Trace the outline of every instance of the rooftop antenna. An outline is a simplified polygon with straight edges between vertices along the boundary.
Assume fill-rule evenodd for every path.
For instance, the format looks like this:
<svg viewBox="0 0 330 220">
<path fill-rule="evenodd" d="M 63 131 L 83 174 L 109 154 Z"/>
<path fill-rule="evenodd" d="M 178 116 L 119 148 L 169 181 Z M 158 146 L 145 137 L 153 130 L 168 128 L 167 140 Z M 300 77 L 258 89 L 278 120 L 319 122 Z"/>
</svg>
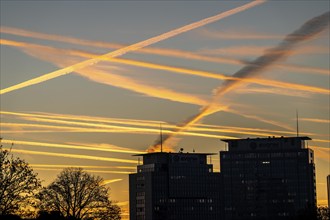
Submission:
<svg viewBox="0 0 330 220">
<path fill-rule="evenodd" d="M 298 111 L 296 108 L 296 125 L 297 137 L 299 137 L 299 121 L 298 118 L 299 120 L 298 115 Z"/>
<path fill-rule="evenodd" d="M 163 152 L 163 145 L 162 132 L 162 125 L 160 122 L 160 138 L 161 142 L 160 140 L 161 144 L 161 152 Z"/>
</svg>

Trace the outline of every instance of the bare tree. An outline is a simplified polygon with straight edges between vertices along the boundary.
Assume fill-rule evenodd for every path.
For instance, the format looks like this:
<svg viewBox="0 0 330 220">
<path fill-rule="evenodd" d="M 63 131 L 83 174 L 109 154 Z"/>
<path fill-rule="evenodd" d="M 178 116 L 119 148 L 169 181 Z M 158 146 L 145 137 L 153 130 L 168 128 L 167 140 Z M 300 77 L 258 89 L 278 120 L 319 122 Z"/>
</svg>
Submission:
<svg viewBox="0 0 330 220">
<path fill-rule="evenodd" d="M 37 174 L 33 172 L 32 168 L 23 160 L 19 158 L 14 158 L 10 151 L 2 149 L 4 148 L 0 144 L 0 215 L 18 214 L 22 214 L 28 207 L 33 205 L 34 195 L 41 186 L 40 181 L 37 177 Z"/>
<path fill-rule="evenodd" d="M 40 209 L 43 211 L 59 211 L 63 216 L 68 218 L 85 220 L 90 219 L 101 220 L 112 219 L 117 220 L 121 219 L 120 214 L 120 208 L 112 203 L 108 194 L 109 189 L 100 183 L 104 180 L 100 177 L 91 175 L 79 168 L 66 168 L 60 173 L 55 181 L 41 191 L 38 196 L 40 203 Z"/>
</svg>

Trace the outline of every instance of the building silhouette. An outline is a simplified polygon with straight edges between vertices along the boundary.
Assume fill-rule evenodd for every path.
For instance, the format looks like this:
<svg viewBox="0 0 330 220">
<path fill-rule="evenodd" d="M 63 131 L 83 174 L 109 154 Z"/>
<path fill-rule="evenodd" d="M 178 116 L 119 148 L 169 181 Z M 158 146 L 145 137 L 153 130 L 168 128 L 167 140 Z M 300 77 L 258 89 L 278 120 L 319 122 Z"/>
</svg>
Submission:
<svg viewBox="0 0 330 220">
<path fill-rule="evenodd" d="M 213 173 L 213 165 L 207 163 L 207 156 L 211 156 L 211 154 L 197 153 L 169 153 L 159 152 L 155 153 L 136 155 L 135 156 L 143 156 L 143 164 L 137 166 L 137 173 L 129 175 L 130 216 L 130 220 L 188 220 L 207 219 L 209 220 L 221 218 L 220 199 L 220 192 L 221 188 L 220 173 Z"/>
<path fill-rule="evenodd" d="M 264 138 L 248 139 L 224 140 L 228 145 L 228 151 L 220 151 L 220 169 L 223 176 L 223 182 L 224 192 L 223 197 L 224 205 L 223 209 L 224 213 L 224 219 L 234 220 L 239 219 L 292 219 L 298 215 L 316 207 L 316 189 L 315 176 L 314 155 L 313 151 L 305 147 L 305 140 L 311 140 L 307 137 L 282 137 L 278 138 Z"/>
<path fill-rule="evenodd" d="M 167 153 L 163 152 L 134 155 L 143 158 L 143 163 L 137 166 L 137 173 L 129 174 L 130 220 L 170 220 L 174 219 L 183 220 L 210 220 L 214 219 L 221 220 L 272 220 L 277 219 L 281 220 L 292 219 L 309 219 L 316 210 L 316 192 L 314 154 L 312 150 L 306 147 L 306 141 L 311 139 L 307 137 L 268 137 L 270 138 L 239 139 L 221 140 L 227 143 L 227 151 L 220 151 L 220 173 L 213 172 L 213 165 L 207 163 L 207 157 L 212 154 L 200 153 Z"/>
</svg>

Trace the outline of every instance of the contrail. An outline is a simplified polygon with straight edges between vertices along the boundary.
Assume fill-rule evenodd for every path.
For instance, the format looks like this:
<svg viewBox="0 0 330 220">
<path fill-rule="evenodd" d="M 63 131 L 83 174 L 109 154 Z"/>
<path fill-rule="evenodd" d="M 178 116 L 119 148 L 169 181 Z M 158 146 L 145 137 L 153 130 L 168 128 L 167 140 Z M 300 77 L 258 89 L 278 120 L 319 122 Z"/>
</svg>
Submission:
<svg viewBox="0 0 330 220">
<path fill-rule="evenodd" d="M 84 126 L 100 128 L 105 128 L 110 129 L 108 128 L 117 129 L 122 129 L 119 131 L 129 133 L 137 133 L 152 134 L 159 133 L 159 131 L 158 127 L 156 128 L 142 128 L 134 127 L 120 126 L 101 124 L 91 123 L 81 122 L 66 120 L 51 119 L 34 117 L 28 117 L 24 118 L 23 116 L 23 119 L 31 121 L 42 122 L 53 123 L 58 124 L 73 125 Z M 193 136 L 205 137 L 214 138 L 234 138 L 234 137 L 222 135 L 217 135 L 200 133 L 190 132 L 183 132 L 182 135 Z M 171 133 L 174 131 L 167 130 L 163 130 L 163 133 Z M 102 130 L 103 133 L 107 130 Z M 95 131 L 99 131 L 98 129 Z M 88 130 L 91 131 L 93 130 Z"/>
<path fill-rule="evenodd" d="M 324 119 L 310 118 L 299 118 L 299 120 L 304 121 L 312 122 L 319 123 L 325 123 L 330 124 L 330 120 L 328 119 Z"/>
<path fill-rule="evenodd" d="M 235 46 L 231 47 L 220 48 L 210 49 L 203 49 L 197 52 L 200 54 L 215 55 L 222 55 L 224 54 L 232 56 L 238 56 L 242 57 L 249 56 L 258 56 L 264 52 L 265 50 L 269 49 L 269 46 Z M 328 49 L 321 46 L 305 46 L 293 51 L 294 56 L 295 55 L 310 54 L 327 54 L 329 53 Z"/>
<path fill-rule="evenodd" d="M 24 150 L 14 149 L 4 148 L 4 150 L 9 150 L 12 152 L 24 154 L 37 155 L 49 156 L 62 157 L 78 159 L 83 159 L 100 161 L 117 162 L 124 163 L 128 163 L 137 164 L 137 161 L 133 160 L 124 159 L 114 158 L 102 157 L 85 155 L 71 154 L 56 153 L 46 152 L 36 151 Z"/>
<path fill-rule="evenodd" d="M 297 44 L 315 37 L 327 28 L 329 27 L 329 18 L 330 12 L 327 12 L 319 16 L 313 18 L 304 23 L 300 28 L 290 34 L 286 36 L 280 44 L 265 52 L 265 54 L 261 56 L 252 62 L 248 65 L 244 67 L 237 72 L 232 75 L 239 78 L 245 78 L 257 75 L 261 73 L 267 69 L 272 65 L 277 62 L 289 56 L 291 52 Z M 201 109 L 199 113 L 189 118 L 181 125 L 176 128 L 174 134 L 163 137 L 162 140 L 164 143 L 170 139 L 173 135 L 177 134 L 191 126 L 206 116 L 213 113 L 213 108 L 214 104 L 218 103 L 220 97 L 239 86 L 244 82 L 240 81 L 226 80 L 223 85 L 216 89 L 215 93 L 213 96 L 213 101 L 209 105 L 205 106 Z M 155 151 L 157 146 L 160 144 L 160 140 L 157 140 L 153 147 L 148 149 L 151 151 Z"/>
<path fill-rule="evenodd" d="M 21 133 L 54 133 L 58 132 L 73 133 L 73 132 L 78 133 L 88 132 L 89 133 L 100 133 L 98 132 L 107 133 L 134 133 L 155 134 L 159 133 L 158 127 L 154 127 L 153 132 L 146 132 L 142 130 L 138 129 L 135 131 L 124 129 L 120 130 L 116 129 L 104 129 L 86 128 L 82 128 L 62 126 L 54 126 L 39 124 L 34 124 L 12 123 L 2 123 L 1 126 L 3 134 Z M 197 132 L 224 133 L 237 134 L 243 134 L 259 136 L 272 136 L 275 134 L 264 130 L 256 131 L 247 131 L 243 129 L 237 128 L 210 128 L 194 127 L 188 130 L 192 132 L 184 132 L 180 134 L 190 136 L 193 134 L 195 136 L 208 137 L 218 139 L 222 137 L 219 135 L 215 135 L 209 136 L 212 134 L 196 133 Z M 25 130 L 25 128 L 37 128 L 41 130 Z M 175 125 L 165 126 L 163 127 L 170 127 L 175 128 Z M 53 130 L 49 129 L 45 131 L 45 128 L 52 128 Z M 285 132 L 280 132 L 280 134 L 288 133 L 290 132 Z M 9 130 L 5 130 L 6 127 L 11 129 Z M 103 145 L 96 145 L 97 148 Z M 291 132 L 289 133 L 294 134 L 296 132 Z M 81 145 L 86 146 L 83 142 Z M 88 144 L 89 147 L 94 145 Z M 12 129 L 18 128 L 16 131 Z M 168 133 L 165 130 L 164 133 Z M 115 152 L 112 149 L 111 152 Z"/>
<path fill-rule="evenodd" d="M 94 117 L 82 115 L 71 115 L 47 113 L 24 113 L 16 112 L 0 111 L 0 114 L 19 117 L 25 120 L 33 121 L 37 120 L 43 122 L 75 125 L 75 127 L 69 126 L 59 126 L 39 124 L 9 123 L 1 123 L 1 127 L 22 128 L 31 128 L 54 129 L 62 129 L 66 132 L 72 131 L 73 132 L 124 132 L 128 133 L 134 129 L 133 132 L 138 131 L 145 133 L 158 134 L 159 132 L 159 124 L 161 123 L 165 129 L 173 129 L 177 126 L 165 122 L 144 120 L 111 118 Z M 296 134 L 296 132 L 263 129 L 238 127 L 201 124 L 196 124 L 197 127 L 190 128 L 189 131 L 200 132 L 220 132 L 244 134 L 263 136 L 273 136 L 274 133 L 283 135 L 284 134 Z M 242 114 L 232 109 L 230 112 L 245 117 L 281 127 L 282 127 L 288 130 L 292 130 L 292 128 L 274 121 L 263 119 L 252 115 Z M 132 126 L 132 125 L 142 127 L 142 129 L 135 127 L 129 127 L 129 130 L 124 127 L 116 126 L 110 129 L 109 127 L 103 128 L 103 126 L 108 124 L 118 124 L 128 126 Z M 84 121 L 89 123 L 87 124 L 76 124 L 75 121 Z M 101 127 L 102 129 L 96 128 L 87 128 L 84 126 L 93 127 Z M 145 127 L 150 127 L 154 129 L 144 130 Z M 18 132 L 23 132 L 25 131 L 19 128 Z M 55 119 L 61 119 L 56 121 L 50 121 Z M 3 134 L 8 132 L 2 130 Z M 52 132 L 56 132 L 56 130 L 49 130 Z M 304 135 L 313 135 L 307 133 Z M 185 132 L 180 134 L 185 135 Z M 75 144 L 78 145 L 85 145 L 83 144 Z M 214 137 L 218 139 L 218 136 Z M 76 127 L 78 125 L 81 127 Z M 163 131 L 166 133 L 166 130 Z"/>
<path fill-rule="evenodd" d="M 33 142 L 29 141 L 13 140 L 3 139 L 1 143 L 5 143 L 9 144 L 13 143 L 21 145 L 35 146 L 44 147 L 58 148 L 67 149 L 87 150 L 97 151 L 110 152 L 122 153 L 135 154 L 143 153 L 143 151 L 139 151 L 131 149 L 123 148 L 118 147 L 113 145 L 101 145 L 103 146 L 98 145 L 90 146 L 80 146 L 69 144 L 48 143 L 42 142 Z"/>
<path fill-rule="evenodd" d="M 322 159 L 328 162 L 330 162 L 330 156 L 329 158 L 330 153 L 330 149 L 328 148 L 324 148 L 316 146 L 308 146 L 314 150 L 314 154 L 316 158 Z"/>
<path fill-rule="evenodd" d="M 95 173 L 103 173 L 120 174 L 129 174 L 134 172 L 132 171 L 133 172 L 123 171 L 119 171 L 103 170 L 93 170 L 85 169 L 85 171 Z M 34 168 L 34 170 L 49 171 L 61 171 L 64 169 L 50 168 Z M 31 153 L 27 153 L 25 154 L 29 154 Z M 19 151 L 14 151 L 17 152 Z M 21 153 L 20 151 L 19 153 Z"/>
<path fill-rule="evenodd" d="M 136 167 L 132 166 L 105 166 L 87 165 L 80 165 L 62 164 L 31 164 L 29 165 L 33 167 L 46 168 L 63 168 L 61 169 L 68 167 L 72 167 L 88 169 L 114 169 L 112 168 L 119 169 L 136 170 Z"/>
<path fill-rule="evenodd" d="M 98 83 L 109 85 L 133 91 L 139 93 L 147 95 L 151 97 L 155 97 L 177 102 L 199 105 L 204 105 L 208 103 L 208 101 L 196 96 L 189 94 L 174 91 L 170 89 L 159 87 L 152 86 L 138 82 L 134 79 L 116 74 L 110 73 L 101 69 L 93 67 L 87 67 L 83 69 L 76 70 L 76 73 L 83 77 Z M 50 55 L 49 50 L 53 49 L 49 47 L 43 47 L 37 46 L 38 52 L 42 51 L 41 55 L 37 56 L 29 51 L 24 51 L 29 54 L 43 60 L 54 63 L 60 67 L 64 66 L 68 64 L 68 60 L 64 58 L 59 56 L 54 58 L 49 56 Z M 6 39 L 5 43 L 9 43 L 12 45 L 21 45 L 24 43 L 7 42 Z M 57 55 L 60 52 L 67 54 L 67 52 L 62 50 L 56 50 Z M 33 45 L 24 44 L 28 47 Z M 36 49 L 34 45 L 32 49 Z M 107 58 L 108 61 L 111 58 Z M 0 42 L 3 43 L 3 41 Z M 65 62 L 62 61 L 65 60 Z"/>
<path fill-rule="evenodd" d="M 40 39 L 50 40 L 69 43 L 74 44 L 97 47 L 106 48 L 113 48 L 118 49 L 127 46 L 127 45 L 95 41 L 88 40 L 70 37 L 58 35 L 48 34 L 30 31 L 22 29 L 14 28 L 10 27 L 2 26 L 0 30 L 3 33 Z M 225 63 L 235 65 L 246 65 L 248 62 L 244 61 L 226 57 L 202 56 L 202 55 L 186 51 L 170 49 L 160 48 L 142 48 L 139 52 L 164 56 L 169 56 L 181 58 L 186 59 L 190 59 L 202 61 L 221 63 Z M 285 64 L 276 64 L 275 66 L 282 69 L 309 73 L 313 72 L 315 73 L 328 75 L 329 73 L 328 69 L 324 69 L 315 67 L 301 66 Z M 240 33 L 239 36 L 245 36 L 245 33 Z"/>
<path fill-rule="evenodd" d="M 153 69 L 169 71 L 181 74 L 197 76 L 214 79 L 223 80 L 231 80 L 244 81 L 249 83 L 285 89 L 304 91 L 309 93 L 330 94 L 328 89 L 305 85 L 283 82 L 274 80 L 270 80 L 254 78 L 239 78 L 223 74 L 177 67 L 157 64 L 126 59 L 112 58 L 105 58 L 104 60 L 114 63 L 118 63 L 135 66 Z M 168 99 L 172 101 L 187 102 L 193 101 L 192 104 L 198 104 L 205 105 L 205 101 L 187 94 L 179 93 L 173 94 L 175 92 L 167 89 L 150 87 L 146 85 L 138 84 L 132 80 L 130 80 L 126 77 L 116 75 L 93 68 L 93 70 L 89 69 L 78 70 L 77 74 L 99 83 L 106 84 L 132 90 L 133 87 L 135 92 L 147 94 L 151 94 L 155 97 Z M 44 53 L 42 54 L 49 54 L 52 50 L 58 54 L 62 53 L 87 58 L 93 58 L 100 55 L 76 50 L 68 50 L 22 42 L 13 41 L 4 39 L 0 39 L 1 45 L 5 45 L 25 48 L 24 52 L 28 53 L 28 54 L 49 62 L 50 60 L 49 56 L 45 56 L 41 55 L 37 56 L 30 51 L 25 51 L 38 49 Z M 291 92 L 287 93 L 282 90 L 277 90 L 275 94 L 293 95 L 300 96 L 305 94 Z M 91 70 L 95 72 L 94 74 L 90 74 Z M 116 83 L 122 81 L 126 83 Z M 54 62 L 54 60 L 50 62 Z"/>
<path fill-rule="evenodd" d="M 122 181 L 124 179 L 110 179 L 108 180 L 103 180 L 100 185 L 105 185 L 116 182 Z"/>
<path fill-rule="evenodd" d="M 77 70 L 84 68 L 88 66 L 94 65 L 103 60 L 103 58 L 110 57 L 117 57 L 125 54 L 131 51 L 134 51 L 161 41 L 175 36 L 182 33 L 195 29 L 224 18 L 237 13 L 248 9 L 256 6 L 265 2 L 264 0 L 257 0 L 236 8 L 219 14 L 184 26 L 170 31 L 152 38 L 148 39 L 114 51 L 100 56 L 98 57 L 83 61 L 73 65 L 63 68 L 41 76 L 7 88 L 0 91 L 0 94 L 3 94 L 32 85 L 40 83 L 60 76 L 65 75 Z"/>
</svg>

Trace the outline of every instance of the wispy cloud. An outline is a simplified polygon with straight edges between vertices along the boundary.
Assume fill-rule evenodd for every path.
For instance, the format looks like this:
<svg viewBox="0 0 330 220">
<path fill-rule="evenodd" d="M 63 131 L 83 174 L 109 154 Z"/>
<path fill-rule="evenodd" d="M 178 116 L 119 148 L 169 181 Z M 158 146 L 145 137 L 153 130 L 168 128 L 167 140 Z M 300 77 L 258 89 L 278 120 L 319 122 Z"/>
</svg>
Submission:
<svg viewBox="0 0 330 220">
<path fill-rule="evenodd" d="M 137 164 L 137 161 L 125 159 L 116 158 L 102 157 L 85 155 L 77 154 L 73 154 L 55 153 L 39 151 L 24 150 L 18 149 L 12 149 L 4 148 L 5 150 L 9 150 L 14 153 L 17 153 L 31 155 L 37 155 L 48 156 L 61 157 L 79 159 L 91 160 L 100 161 L 114 162 L 123 163 L 128 163 Z M 10 143 L 18 143 L 14 141 Z"/>
<path fill-rule="evenodd" d="M 299 118 L 300 121 L 304 121 L 318 123 L 323 123 L 330 124 L 330 120 L 328 119 L 324 119 L 310 118 Z"/>
<path fill-rule="evenodd" d="M 221 48 L 211 49 L 203 49 L 197 52 L 200 54 L 211 55 L 221 55 L 232 56 L 237 57 L 237 56 L 241 57 L 252 56 L 259 56 L 264 53 L 267 49 L 271 48 L 271 46 L 256 46 L 248 45 L 250 46 L 242 45 L 241 46 L 237 46 Z M 316 46 L 304 46 L 300 48 L 297 48 L 294 52 L 293 50 L 293 55 L 312 54 L 328 54 L 329 52 L 326 47 Z"/>
<path fill-rule="evenodd" d="M 45 113 L 25 113 L 2 111 L 0 113 L 3 115 L 18 117 L 24 120 L 60 124 L 73 125 L 71 126 L 47 125 L 42 124 L 10 123 L 1 123 L 3 133 L 9 133 L 13 130 L 6 131 L 4 128 L 8 127 L 12 129 L 17 129 L 18 132 L 25 132 L 25 125 L 28 128 L 36 128 L 38 132 L 42 132 L 46 129 L 55 132 L 57 130 L 69 132 L 108 132 L 137 133 L 135 132 L 146 134 L 159 134 L 159 124 L 162 124 L 164 134 L 169 134 L 174 131 L 169 130 L 171 129 L 175 129 L 176 125 L 166 123 L 166 122 L 151 121 L 145 120 L 109 118 L 96 117 L 81 115 L 72 115 Z M 289 134 L 287 135 L 296 134 L 293 132 L 282 130 L 274 130 L 253 128 L 249 128 L 229 126 L 223 126 L 203 124 L 196 124 L 196 126 L 189 128 L 187 132 L 182 132 L 181 135 L 186 136 L 197 136 L 213 138 L 221 138 L 221 134 L 241 134 L 261 136 L 272 136 L 277 134 L 282 135 Z M 231 109 L 232 113 L 240 115 L 247 118 L 256 120 L 288 129 L 294 129 L 284 124 L 252 115 L 244 114 Z M 82 143 L 72 143 L 73 145 L 99 147 L 103 146 L 105 144 L 98 144 L 98 145 Z M 110 145 L 110 149 L 126 150 L 125 148 L 117 147 Z M 140 127 L 131 127 L 135 125 Z"/>
<path fill-rule="evenodd" d="M 315 157 L 326 161 L 329 162 L 330 162 L 330 148 L 324 148 L 316 146 L 309 146 L 310 149 L 311 147 L 314 151 L 314 153 Z"/>
<path fill-rule="evenodd" d="M 9 144 L 14 143 L 20 145 L 24 145 L 42 147 L 60 148 L 65 149 L 87 150 L 96 151 L 110 152 L 123 153 L 134 154 L 143 153 L 143 151 L 139 151 L 131 149 L 123 148 L 117 146 L 106 144 L 108 145 L 101 145 L 87 146 L 83 146 L 68 144 L 52 143 L 40 142 L 36 142 L 19 140 L 15 140 L 3 139 L 1 143 L 5 143 Z"/>
<path fill-rule="evenodd" d="M 33 167 L 44 168 L 60 168 L 73 167 L 77 168 L 92 169 L 121 169 L 136 170 L 136 167 L 134 166 L 104 166 L 86 165 L 81 165 L 63 164 L 29 164 Z"/>
<path fill-rule="evenodd" d="M 119 171 L 105 170 L 95 170 L 85 169 L 85 171 L 93 173 L 102 173 L 119 174 L 124 174 L 126 175 L 132 173 L 134 172 L 123 171 Z M 62 169 L 52 168 L 40 168 L 36 167 L 38 168 L 34 168 L 34 170 L 49 171 L 62 171 Z M 26 154 L 25 152 L 24 154 Z"/>
<path fill-rule="evenodd" d="M 73 72 L 96 64 L 105 58 L 113 57 L 117 57 L 125 54 L 129 52 L 137 50 L 164 40 L 186 32 L 203 26 L 240 12 L 256 6 L 263 3 L 263 0 L 259 0 L 248 3 L 244 5 L 216 15 L 211 17 L 206 18 L 201 20 L 184 26 L 170 31 L 165 33 L 131 45 L 105 54 L 91 59 L 80 62 L 58 70 L 54 71 L 33 79 L 24 82 L 11 87 L 6 88 L 0 91 L 0 94 L 3 94 L 19 89 L 36 84 Z"/>
<path fill-rule="evenodd" d="M 307 93 L 329 94 L 329 90 L 322 88 L 292 83 L 283 82 L 279 81 L 254 78 L 248 78 L 248 79 L 229 76 L 221 73 L 216 73 L 198 70 L 189 69 L 144 62 L 126 59 L 112 58 L 113 59 L 106 58 L 104 59 L 113 63 L 118 63 L 153 69 L 168 71 L 181 74 L 197 76 L 221 80 L 229 80 L 244 81 L 253 84 L 257 84 L 272 87 L 303 91 Z M 184 102 L 186 97 L 188 101 L 193 100 L 193 104 L 198 104 L 204 101 L 190 95 L 176 92 L 173 97 L 174 91 L 158 87 L 155 88 L 136 81 L 130 78 L 110 73 L 94 67 L 93 69 L 78 70 L 77 73 L 84 77 L 85 77 L 96 82 L 110 85 L 126 89 L 128 89 L 145 94 L 174 101 Z M 0 43 L 6 45 L 25 48 L 25 52 L 40 59 L 56 64 L 60 66 L 66 66 L 59 57 L 63 53 L 70 55 L 88 58 L 92 58 L 100 55 L 82 51 L 72 50 L 67 50 L 51 47 L 20 42 L 1 39 Z M 99 73 L 97 74 L 87 74 L 92 71 Z M 51 55 L 53 52 L 54 56 Z"/>
<path fill-rule="evenodd" d="M 235 30 L 229 29 L 221 31 L 208 28 L 204 28 L 200 30 L 199 29 L 199 34 L 210 38 L 222 39 L 235 40 L 240 40 L 244 39 L 249 40 L 272 40 L 283 39 L 284 35 L 270 34 L 263 33 L 259 33 L 255 31 L 241 30 L 243 29 L 237 30 Z"/>
<path fill-rule="evenodd" d="M 263 88 L 251 87 L 247 87 L 249 88 L 244 88 L 235 90 L 235 93 L 242 94 L 261 94 L 259 93 L 265 94 L 269 94 L 287 96 L 300 97 L 307 98 L 311 98 L 311 94 L 307 92 L 302 91 L 298 91 L 287 89 L 281 88 Z"/>
<path fill-rule="evenodd" d="M 289 56 L 291 51 L 300 43 L 311 39 L 317 36 L 329 27 L 329 11 L 319 16 L 313 18 L 304 23 L 301 27 L 285 37 L 280 43 L 280 44 L 269 50 L 263 55 L 259 57 L 252 62 L 235 73 L 233 76 L 240 78 L 245 78 L 261 74 L 261 73 L 267 69 L 275 63 L 280 61 Z M 176 133 L 179 133 L 198 122 L 203 118 L 213 113 L 213 105 L 218 102 L 221 97 L 230 91 L 244 84 L 242 81 L 237 81 L 227 80 L 223 85 L 216 89 L 213 97 L 213 101 L 209 104 L 201 109 L 199 113 L 190 117 L 178 126 L 175 130 Z M 157 140 L 153 148 L 149 149 L 154 151 L 160 145 L 160 140 Z M 163 141 L 165 142 L 174 135 L 167 135 Z"/>
<path fill-rule="evenodd" d="M 105 185 L 117 182 L 124 180 L 122 179 L 110 179 L 108 180 L 104 180 L 103 183 L 102 181 L 100 185 Z"/>
<path fill-rule="evenodd" d="M 82 39 L 64 36 L 47 34 L 43 33 L 29 31 L 27 30 L 9 27 L 1 26 L 0 31 L 3 33 L 11 34 L 28 37 L 64 42 L 74 44 L 97 47 L 106 48 L 113 48 L 118 49 L 127 46 L 127 45 L 111 43 L 95 41 L 93 41 Z M 223 57 L 205 56 L 187 51 L 178 50 L 161 48 L 143 48 L 135 52 L 147 53 L 165 56 L 170 56 L 182 59 L 190 59 L 202 61 L 221 63 L 236 65 L 244 65 L 248 64 L 248 62 L 241 60 L 228 57 Z M 274 67 L 290 70 L 308 73 L 315 73 L 328 75 L 329 73 L 328 69 L 324 69 L 315 67 L 302 66 L 285 64 L 275 64 Z"/>
</svg>

